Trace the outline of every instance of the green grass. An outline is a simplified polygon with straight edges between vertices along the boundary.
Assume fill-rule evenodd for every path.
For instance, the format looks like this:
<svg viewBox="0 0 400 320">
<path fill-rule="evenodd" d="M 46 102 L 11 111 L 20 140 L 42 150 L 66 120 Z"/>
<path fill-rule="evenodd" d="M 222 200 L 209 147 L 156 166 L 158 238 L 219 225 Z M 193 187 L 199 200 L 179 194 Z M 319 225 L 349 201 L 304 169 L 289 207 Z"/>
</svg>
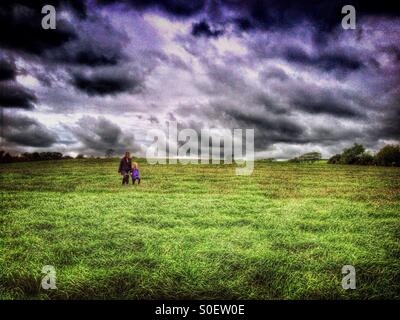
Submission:
<svg viewBox="0 0 400 320">
<path fill-rule="evenodd" d="M 227 299 L 353 299 L 400 298 L 400 169 L 393 168 L 328 165 L 322 162 L 313 165 L 257 162 L 252 176 L 235 176 L 234 166 L 192 165 L 148 165 L 141 160 L 141 186 L 122 187 L 117 172 L 118 160 L 103 159 L 8 164 L 0 166 L 0 299 L 158 299 Z M 354 265 L 357 273 L 357 290 L 343 290 L 341 286 L 341 267 L 347 264 Z M 53 265 L 57 272 L 57 290 L 45 290 L 40 287 L 43 265 Z"/>
</svg>

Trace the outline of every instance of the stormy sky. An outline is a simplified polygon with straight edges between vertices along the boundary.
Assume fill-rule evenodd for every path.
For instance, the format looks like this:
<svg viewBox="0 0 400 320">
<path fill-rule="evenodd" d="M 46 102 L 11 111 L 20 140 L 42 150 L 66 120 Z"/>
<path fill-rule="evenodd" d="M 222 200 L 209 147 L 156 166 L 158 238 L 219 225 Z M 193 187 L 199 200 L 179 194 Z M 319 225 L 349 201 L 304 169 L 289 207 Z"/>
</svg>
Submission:
<svg viewBox="0 0 400 320">
<path fill-rule="evenodd" d="M 146 139 L 147 131 L 156 128 L 165 129 L 167 121 L 176 121 L 180 128 L 254 128 L 256 157 L 288 158 L 310 151 L 320 151 L 326 158 L 357 141 L 373 152 L 388 143 L 398 143 L 400 135 L 400 10 L 393 0 L 370 1 L 242 0 L 215 1 L 159 0 L 112 0 L 66 1 L 1 0 L 0 5 L 0 105 L 2 109 L 2 148 L 13 152 L 34 151 L 58 151 L 68 154 L 104 155 L 110 147 L 118 153 L 128 150 L 142 156 L 150 142 Z M 41 26 L 41 7 L 46 4 L 52 4 L 57 10 L 57 29 L 44 31 Z M 347 4 L 353 5 L 357 11 L 356 30 L 343 30 L 341 8 Z"/>
</svg>

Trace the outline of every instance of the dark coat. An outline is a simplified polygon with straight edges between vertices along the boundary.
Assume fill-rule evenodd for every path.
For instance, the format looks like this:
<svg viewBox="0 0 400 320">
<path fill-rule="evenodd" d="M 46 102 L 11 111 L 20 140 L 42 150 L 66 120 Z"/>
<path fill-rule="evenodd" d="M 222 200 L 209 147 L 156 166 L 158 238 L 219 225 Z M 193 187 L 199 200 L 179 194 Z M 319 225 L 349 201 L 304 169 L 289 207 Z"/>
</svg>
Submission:
<svg viewBox="0 0 400 320">
<path fill-rule="evenodd" d="M 120 162 L 120 163 L 118 171 L 120 173 L 127 173 L 131 171 L 131 160 L 130 158 L 126 159 L 127 158 L 123 157 Z"/>
</svg>

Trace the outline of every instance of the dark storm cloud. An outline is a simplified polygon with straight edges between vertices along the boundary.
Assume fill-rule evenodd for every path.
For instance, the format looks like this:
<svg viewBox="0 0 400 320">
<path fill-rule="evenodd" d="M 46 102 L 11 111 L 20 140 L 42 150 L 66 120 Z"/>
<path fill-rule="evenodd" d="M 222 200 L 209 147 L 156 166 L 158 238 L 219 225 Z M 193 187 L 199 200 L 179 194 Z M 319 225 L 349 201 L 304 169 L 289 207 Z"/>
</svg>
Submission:
<svg viewBox="0 0 400 320">
<path fill-rule="evenodd" d="M 290 105 L 300 110 L 313 114 L 325 114 L 338 117 L 351 118 L 360 118 L 364 114 L 351 105 L 352 100 L 349 98 L 343 98 L 340 96 L 341 92 L 335 92 L 332 90 L 321 90 L 308 86 L 308 87 L 292 91 L 291 96 Z"/>
<path fill-rule="evenodd" d="M 124 62 L 128 59 L 123 52 L 123 48 L 129 40 L 125 33 L 116 29 L 106 17 L 102 17 L 96 14 L 95 10 L 84 20 L 75 19 L 74 23 L 77 35 L 74 39 L 66 43 L 61 47 L 45 52 L 44 56 L 47 60 L 62 64 L 83 65 L 93 67 L 112 65 L 116 65 L 120 62 Z"/>
<path fill-rule="evenodd" d="M 6 1 L 0 1 L 0 30 L 4 30 L 0 34 L 0 46 L 8 49 L 12 49 L 33 54 L 40 54 L 46 50 L 59 47 L 72 39 L 77 37 L 73 30 L 73 26 L 66 21 L 60 18 L 57 19 L 57 28 L 54 30 L 44 30 L 41 25 L 42 18 L 41 7 L 48 1 Z"/>
<path fill-rule="evenodd" d="M 91 66 L 110 65 L 114 65 L 118 63 L 119 58 L 117 54 L 111 54 L 103 52 L 97 52 L 93 50 L 89 49 L 87 50 L 83 50 L 76 53 L 68 59 L 63 61 Z"/>
<path fill-rule="evenodd" d="M 17 68 L 13 59 L 6 57 L 0 57 L 0 108 L 12 108 L 33 109 L 34 105 L 37 101 L 35 94 L 21 85 L 15 81 L 17 73 Z"/>
<path fill-rule="evenodd" d="M 42 7 L 48 4 L 55 6 L 57 8 L 65 8 L 69 9 L 79 16 L 85 18 L 87 13 L 86 2 L 85 0 L 2 0 L 0 8 L 3 10 L 7 10 L 11 8 L 15 8 L 17 6 L 22 6 L 33 9 L 39 9 L 40 13 Z"/>
<path fill-rule="evenodd" d="M 98 4 L 107 5 L 117 3 L 124 3 L 138 10 L 151 9 L 159 9 L 164 11 L 168 13 L 168 14 L 185 17 L 186 16 L 190 16 L 200 12 L 205 6 L 207 0 L 196 0 L 192 1 L 184 0 L 124 0 L 120 1 L 116 0 L 97 0 Z"/>
<path fill-rule="evenodd" d="M 17 114 L 11 115 L 4 115 L 3 124 L 4 127 L 3 134 L 6 141 L 11 144 L 15 144 L 24 146 L 39 147 L 49 147 L 56 143 L 58 138 L 55 132 L 50 131 L 42 124 L 33 118 Z"/>
<path fill-rule="evenodd" d="M 32 109 L 34 108 L 34 104 L 37 100 L 36 95 L 15 82 L 11 82 L 7 81 L 8 82 L 0 82 L 0 107 L 9 108 L 15 108 Z"/>
<path fill-rule="evenodd" d="M 97 40 L 93 39 L 88 40 L 78 39 L 50 52 L 46 52 L 44 55 L 49 62 L 73 65 L 80 65 L 92 67 L 117 65 L 122 60 L 124 56 L 122 53 L 121 48 L 110 45 L 99 45 Z"/>
<path fill-rule="evenodd" d="M 67 128 L 83 146 L 82 150 L 85 151 L 89 150 L 97 154 L 104 154 L 106 150 L 111 149 L 119 153 L 129 150 L 132 152 L 136 152 L 140 150 L 140 148 L 137 144 L 133 135 L 128 133 L 123 133 L 122 129 L 116 124 L 102 117 L 97 118 L 89 116 L 85 116 L 78 121 L 75 126 L 69 126 Z"/>
<path fill-rule="evenodd" d="M 0 81 L 9 80 L 14 80 L 16 75 L 16 68 L 14 62 L 9 61 L 0 57 Z"/>
<path fill-rule="evenodd" d="M 87 15 L 85 1 L 69 1 L 63 0 L 49 1 L 36 1 L 18 0 L 0 2 L 0 29 L 10 31 L 0 33 L 0 47 L 33 55 L 40 56 L 46 62 L 64 63 L 90 66 L 94 67 L 102 65 L 116 65 L 124 56 L 122 52 L 122 43 L 126 40 L 121 33 L 114 29 L 107 19 L 101 17 L 94 11 Z M 57 14 L 57 26 L 55 30 L 50 29 L 44 30 L 40 24 L 44 16 L 40 11 L 45 4 L 51 4 L 55 6 Z M 69 13 L 71 18 L 68 22 L 59 15 L 64 11 Z"/>
<path fill-rule="evenodd" d="M 255 128 L 255 148 L 260 151 L 276 143 L 294 144 L 323 143 L 330 145 L 335 141 L 351 139 L 360 137 L 358 130 L 345 129 L 338 125 L 331 127 L 327 124 L 318 126 L 320 120 L 305 125 L 302 115 L 328 119 L 349 119 L 357 121 L 365 117 L 365 111 L 361 112 L 359 108 L 361 101 L 357 94 L 342 89 L 323 86 L 306 82 L 288 75 L 284 70 L 274 66 L 264 67 L 258 77 L 263 86 L 259 87 L 248 81 L 239 68 L 231 68 L 228 63 L 216 65 L 208 62 L 207 68 L 209 79 L 207 86 L 199 85 L 200 89 L 204 90 L 207 94 L 215 96 L 210 105 L 202 108 L 197 108 L 193 106 L 180 107 L 176 114 L 188 114 L 195 115 L 199 118 L 214 119 L 217 125 L 230 128 Z M 264 86 L 273 89 L 269 92 L 264 90 Z M 369 107 L 369 103 L 363 106 Z"/>
<path fill-rule="evenodd" d="M 380 114 L 377 118 L 378 118 L 376 122 L 371 124 L 368 129 L 368 134 L 376 139 L 382 138 L 391 139 L 396 139 L 396 140 L 400 139 L 400 94 L 397 98 L 397 101 L 394 101 L 384 113 Z"/>
<path fill-rule="evenodd" d="M 382 49 L 394 57 L 394 61 L 399 64 L 400 64 L 400 48 L 395 46 L 396 45 L 392 45 Z"/>
<path fill-rule="evenodd" d="M 312 66 L 328 71 L 336 70 L 349 71 L 354 71 L 360 69 L 364 64 L 356 58 L 354 58 L 346 54 L 340 52 L 326 53 L 318 53 L 315 55 L 311 55 L 307 53 L 303 50 L 295 47 L 291 47 L 286 49 L 284 56 L 287 61 L 305 65 L 308 66 Z"/>
<path fill-rule="evenodd" d="M 201 36 L 210 37 L 217 37 L 223 34 L 223 31 L 218 29 L 211 29 L 210 25 L 204 20 L 192 24 L 192 32 L 191 30 L 192 35 L 197 37 Z"/>
<path fill-rule="evenodd" d="M 267 70 L 263 70 L 259 75 L 261 81 L 264 82 L 270 81 L 272 79 L 277 79 L 281 81 L 284 81 L 289 79 L 289 78 L 285 71 L 279 68 L 275 67 L 274 67 Z"/>
<path fill-rule="evenodd" d="M 239 112 L 236 110 L 227 110 L 226 113 L 233 118 L 234 118 L 237 123 L 244 127 L 255 127 L 259 129 L 264 129 L 263 131 L 267 130 L 271 132 L 279 133 L 275 136 L 279 139 L 274 142 L 280 141 L 280 142 L 289 140 L 290 141 L 295 140 L 303 134 L 304 128 L 300 125 L 288 119 L 282 117 L 278 119 L 277 118 L 267 114 L 263 117 L 258 114 L 252 115 L 245 113 Z"/>
<path fill-rule="evenodd" d="M 338 144 L 346 142 L 350 144 L 358 139 L 365 141 L 376 141 L 376 139 L 366 135 L 365 130 L 358 126 L 350 127 L 345 126 L 335 118 L 328 119 L 323 118 L 309 122 L 305 120 L 299 121 L 298 117 L 288 114 L 277 114 L 261 108 L 256 110 L 246 111 L 233 106 L 221 104 L 216 104 L 211 110 L 209 116 L 219 122 L 218 127 L 222 126 L 228 128 L 254 129 L 255 137 L 255 145 L 256 151 L 262 151 L 267 149 L 276 144 L 285 144 L 295 146 L 310 144 L 310 143 L 333 147 Z"/>
<path fill-rule="evenodd" d="M 329 122 L 322 124 L 318 124 L 310 127 L 307 137 L 307 142 L 316 143 L 321 143 L 328 146 L 336 145 L 344 142 L 350 144 L 358 139 L 366 139 L 365 133 L 361 128 L 347 127 L 343 126 L 339 121 L 332 121 L 332 118 Z"/>
<path fill-rule="evenodd" d="M 278 115 L 289 114 L 290 112 L 287 107 L 276 101 L 272 98 L 266 94 L 262 92 L 255 92 L 252 97 L 249 98 L 249 101 L 251 98 L 251 102 L 264 107 L 265 110 L 274 114 L 274 115 Z"/>
<path fill-rule="evenodd" d="M 275 110 L 269 110 L 260 105 L 259 106 L 253 105 L 246 108 L 241 108 L 239 103 L 235 104 L 234 100 L 224 99 L 226 100 L 213 101 L 208 105 L 190 109 L 190 114 L 196 114 L 196 119 L 208 118 L 207 127 L 226 128 L 235 129 L 233 128 L 254 129 L 255 139 L 255 147 L 257 151 L 264 150 L 275 143 L 298 143 L 300 144 L 308 142 L 313 138 L 307 134 L 308 128 L 301 123 L 293 116 L 275 113 Z M 199 133 L 205 122 L 198 121 L 197 125 L 193 122 L 186 123 L 186 128 L 189 123 L 191 128 L 195 128 Z M 190 108 L 189 105 L 185 108 L 180 107 L 176 114 L 187 113 Z"/>
<path fill-rule="evenodd" d="M 138 92 L 143 87 L 143 82 L 140 78 L 119 70 L 111 70 L 89 73 L 77 73 L 73 74 L 72 84 L 81 91 L 86 93 L 91 96 L 96 95 L 113 95 L 125 92 Z"/>
<path fill-rule="evenodd" d="M 342 7 L 346 5 L 354 5 L 359 16 L 374 15 L 382 15 L 394 17 L 400 15 L 400 10 L 394 1 L 388 0 L 384 0 L 379 2 L 368 0 L 338 0 L 334 1 L 328 0 L 315 1 L 303 0 L 294 1 L 290 0 L 272 0 L 268 1 L 262 0 L 243 0 L 223 2 L 225 6 L 233 10 L 237 13 L 238 17 L 234 20 L 239 29 L 247 31 L 255 28 L 267 30 L 272 28 L 277 29 L 284 29 L 291 28 L 303 22 L 310 22 L 320 31 L 330 31 L 334 28 L 340 25 L 343 15 L 341 12 Z"/>
<path fill-rule="evenodd" d="M 255 38 L 250 44 L 252 50 L 251 54 L 256 62 L 259 60 L 264 61 L 270 59 L 279 59 L 283 60 L 293 67 L 301 69 L 311 72 L 310 68 L 314 68 L 316 72 L 329 72 L 334 74 L 334 76 L 343 78 L 352 73 L 360 71 L 370 66 L 377 67 L 371 63 L 371 58 L 357 48 L 343 46 L 331 47 L 317 43 L 306 41 L 293 46 L 293 42 L 297 40 L 292 38 L 289 34 L 286 42 L 279 42 L 278 38 L 268 39 L 264 38 L 260 39 Z M 338 42 L 333 35 L 330 39 L 330 44 Z M 286 77 L 281 73 L 280 77 Z M 301 28 L 297 30 L 305 30 Z"/>
<path fill-rule="evenodd" d="M 232 66 L 227 63 L 218 64 L 213 61 L 210 61 L 206 59 L 203 59 L 203 63 L 209 79 L 207 82 L 202 82 L 196 83 L 200 90 L 201 90 L 208 94 L 220 96 L 222 94 L 234 94 L 248 88 L 246 82 L 241 72 L 240 68 L 232 68 Z"/>
<path fill-rule="evenodd" d="M 88 0 L 56 0 L 54 5 L 57 7 L 58 6 L 65 7 L 70 10 L 79 17 L 83 19 L 87 17 L 88 9 L 86 4 Z M 49 4 L 49 0 L 42 0 L 43 3 Z M 35 4 L 37 1 L 35 0 Z M 53 2 L 53 1 L 54 0 L 50 1 Z"/>
<path fill-rule="evenodd" d="M 195 114 L 199 118 L 214 119 L 217 125 L 229 128 L 255 128 L 255 146 L 258 151 L 262 151 L 274 144 L 306 145 L 310 143 L 332 146 L 336 143 L 347 141 L 351 142 L 360 139 L 372 142 L 372 138 L 361 129 L 360 124 L 368 120 L 368 113 L 373 106 L 374 101 L 368 101 L 364 94 L 345 88 L 336 87 L 335 82 L 329 82 L 325 84 L 304 81 L 300 78 L 290 76 L 283 70 L 275 66 L 265 67 L 258 75 L 261 83 L 272 90 L 264 91 L 263 86 L 259 87 L 247 82 L 246 78 L 242 76 L 240 70 L 210 64 L 210 80 L 209 87 L 216 89 L 216 95 L 210 106 L 188 110 L 177 110 L 177 114 Z M 354 128 L 343 125 L 342 121 L 352 121 Z"/>
<path fill-rule="evenodd" d="M 244 128 L 251 128 L 255 130 L 255 145 L 256 149 L 260 150 L 274 143 L 283 143 L 287 142 L 296 143 L 305 143 L 305 134 L 306 128 L 292 119 L 288 118 L 289 117 L 278 116 L 265 112 L 250 113 L 231 108 L 225 108 L 224 115 L 225 121 L 229 120 L 233 121 L 233 127 Z"/>
<path fill-rule="evenodd" d="M 343 16 L 341 12 L 342 7 L 346 5 L 352 5 L 356 7 L 358 13 L 364 15 L 374 15 L 399 16 L 400 10 L 393 0 L 381 0 L 378 5 L 376 1 L 368 0 L 338 0 L 334 1 L 328 0 L 315 1 L 303 0 L 294 1 L 292 0 L 239 0 L 228 1 L 200 0 L 191 1 L 183 0 L 124 0 L 120 1 L 112 0 L 97 0 L 97 3 L 104 5 L 119 3 L 125 3 L 138 10 L 153 9 L 158 9 L 172 15 L 185 17 L 192 16 L 201 13 L 205 14 L 210 20 L 220 24 L 233 23 L 237 25 L 239 29 L 248 31 L 255 28 L 262 29 L 268 29 L 273 28 L 284 29 L 292 27 L 306 21 L 313 23 L 320 31 L 328 31 L 339 25 Z M 234 17 L 229 16 L 224 18 L 224 11 L 235 12 Z"/>
<path fill-rule="evenodd" d="M 242 14 L 236 21 L 239 28 L 245 30 L 257 28 L 262 29 L 278 28 L 279 29 L 291 28 L 302 22 L 307 21 L 315 23 L 320 29 L 327 30 L 338 24 L 341 20 L 341 10 L 343 1 L 297 1 L 286 0 L 280 1 L 274 0 L 270 1 L 256 0 L 248 1 L 233 1 L 228 3 L 228 6 Z"/>
</svg>

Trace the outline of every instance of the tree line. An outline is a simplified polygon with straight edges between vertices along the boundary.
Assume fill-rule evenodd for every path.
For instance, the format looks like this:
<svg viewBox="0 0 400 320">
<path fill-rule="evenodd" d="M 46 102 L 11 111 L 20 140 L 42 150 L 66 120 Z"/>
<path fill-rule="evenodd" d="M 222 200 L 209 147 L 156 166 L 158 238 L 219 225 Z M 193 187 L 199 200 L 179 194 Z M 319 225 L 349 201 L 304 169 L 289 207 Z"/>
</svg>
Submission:
<svg viewBox="0 0 400 320">
<path fill-rule="evenodd" d="M 400 166 L 400 145 L 386 145 L 375 154 L 366 151 L 363 145 L 355 143 L 352 147 L 344 149 L 342 153 L 332 156 L 328 161 L 329 164 L 380 165 L 383 166 Z M 73 157 L 57 152 L 34 152 L 32 153 L 26 152 L 16 156 L 13 156 L 4 150 L 0 150 L 0 163 L 25 162 L 51 160 L 60 160 L 73 159 Z M 321 153 L 317 152 L 310 152 L 289 160 L 289 162 L 298 163 L 313 163 L 322 159 Z M 106 158 L 111 158 L 115 153 L 113 149 L 108 149 L 105 153 Z M 86 157 L 82 154 L 78 154 L 74 159 L 82 159 Z M 274 159 L 267 159 L 272 161 Z"/>
<path fill-rule="evenodd" d="M 32 153 L 26 152 L 16 156 L 13 156 L 7 152 L 3 150 L 0 150 L 0 163 L 24 162 L 38 161 L 51 160 L 58 160 L 73 159 L 73 157 L 66 155 L 61 154 L 63 153 L 57 152 L 34 152 Z M 85 157 L 83 155 L 78 155 L 76 158 L 80 157 L 81 158 Z"/>
<path fill-rule="evenodd" d="M 367 151 L 363 145 L 355 143 L 354 145 L 343 150 L 342 153 L 335 155 L 328 159 L 328 164 L 372 165 L 389 166 L 400 166 L 400 145 L 386 145 L 375 154 Z M 310 152 L 289 160 L 289 162 L 296 163 L 314 163 L 314 162 L 322 159 L 321 153 L 317 152 Z"/>
<path fill-rule="evenodd" d="M 375 154 L 366 151 L 363 145 L 355 143 L 352 147 L 344 149 L 342 153 L 332 156 L 328 161 L 329 164 L 340 164 L 369 165 L 392 166 L 400 166 L 400 145 L 387 145 L 382 148 Z"/>
</svg>

